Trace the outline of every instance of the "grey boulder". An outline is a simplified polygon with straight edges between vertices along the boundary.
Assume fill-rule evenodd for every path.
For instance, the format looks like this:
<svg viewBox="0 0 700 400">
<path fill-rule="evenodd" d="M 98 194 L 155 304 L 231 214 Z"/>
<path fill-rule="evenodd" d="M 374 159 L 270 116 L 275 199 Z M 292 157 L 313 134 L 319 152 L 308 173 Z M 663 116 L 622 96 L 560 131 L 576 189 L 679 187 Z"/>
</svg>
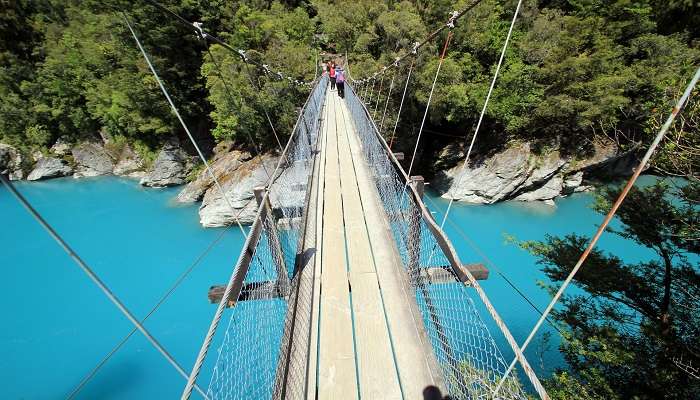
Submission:
<svg viewBox="0 0 700 400">
<path fill-rule="evenodd" d="M 140 181 L 141 185 L 152 187 L 164 187 L 180 185 L 185 183 L 187 175 L 189 171 L 189 162 L 188 155 L 179 146 L 177 142 L 173 141 L 166 144 L 160 151 L 151 171 L 146 174 Z"/>
<path fill-rule="evenodd" d="M 102 145 L 95 143 L 85 142 L 72 149 L 72 153 L 76 166 L 76 171 L 74 175 L 75 178 L 98 176 L 111 174 L 114 168 L 114 164 L 112 159 Z"/>
<path fill-rule="evenodd" d="M 62 160 L 54 157 L 43 157 L 38 160 L 34 168 L 27 177 L 27 180 L 32 181 L 43 179 L 67 176 L 73 172 L 73 169 Z"/>
</svg>

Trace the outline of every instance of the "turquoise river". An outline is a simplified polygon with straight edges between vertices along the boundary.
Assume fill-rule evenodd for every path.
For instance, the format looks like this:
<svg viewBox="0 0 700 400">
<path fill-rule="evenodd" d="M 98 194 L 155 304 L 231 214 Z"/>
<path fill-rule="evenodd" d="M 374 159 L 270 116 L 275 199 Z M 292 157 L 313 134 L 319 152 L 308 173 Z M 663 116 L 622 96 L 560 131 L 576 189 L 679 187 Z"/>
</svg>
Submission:
<svg viewBox="0 0 700 400">
<path fill-rule="evenodd" d="M 191 367 L 215 309 L 205 297 L 210 285 L 226 282 L 244 240 L 238 229 L 202 229 L 198 222 L 197 207 L 177 205 L 173 201 L 178 189 L 146 189 L 132 180 L 109 177 L 77 180 L 69 178 L 32 183 L 20 182 L 17 187 L 138 317 L 143 317 L 176 280 L 217 238 L 222 237 L 168 300 L 145 323 L 149 329 L 187 371 Z M 130 324 L 4 188 L 0 187 L 0 293 L 4 321 L 0 330 L 0 374 L 5 399 L 64 399 L 104 356 L 132 330 Z M 591 236 L 602 217 L 591 210 L 591 194 L 579 194 L 556 201 L 556 208 L 541 204 L 512 202 L 488 206 L 453 206 L 446 230 L 464 262 L 483 262 L 479 250 L 490 259 L 492 272 L 483 287 L 518 341 L 523 341 L 539 314 L 495 271 L 494 265 L 542 310 L 550 297 L 537 283 L 545 279 L 534 258 L 505 239 L 509 235 L 521 240 L 541 240 L 546 233 L 558 235 L 574 232 Z M 78 399 L 157 399 L 178 397 L 184 384 L 183 378 L 137 333 L 109 360 L 79 393 Z M 549 340 L 543 340 L 552 329 L 547 325 L 525 354 L 541 377 L 563 365 L 554 333 Z M 628 261 L 647 259 L 653 255 L 646 249 L 607 233 L 599 245 Z M 439 221 L 448 202 L 429 194 L 431 207 Z M 501 334 L 491 329 L 506 358 L 512 357 Z M 210 371 L 215 358 L 213 351 L 203 371 Z M 205 389 L 210 377 L 204 372 L 199 382 Z"/>
</svg>

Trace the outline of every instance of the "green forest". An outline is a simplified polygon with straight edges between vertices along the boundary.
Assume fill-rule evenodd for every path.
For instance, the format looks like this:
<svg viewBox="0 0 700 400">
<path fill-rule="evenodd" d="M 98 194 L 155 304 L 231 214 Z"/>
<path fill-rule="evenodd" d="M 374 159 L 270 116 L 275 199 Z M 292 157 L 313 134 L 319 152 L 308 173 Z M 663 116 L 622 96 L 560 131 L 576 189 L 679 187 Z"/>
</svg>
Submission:
<svg viewBox="0 0 700 400">
<path fill-rule="evenodd" d="M 202 39 L 144 0 L 0 0 L 0 143 L 10 144 L 24 153 L 44 152 L 60 138 L 73 142 L 102 136 L 130 143 L 148 159 L 171 137 L 184 135 L 124 22 L 130 20 L 189 127 L 209 150 L 224 140 L 242 149 L 259 144 L 272 152 L 276 143 L 264 112 L 268 112 L 277 131 L 286 139 L 296 119 L 296 111 L 308 94 L 308 87 L 273 78 L 258 66 L 242 63 L 239 54 Z M 541 153 L 554 149 L 575 156 L 590 154 L 596 140 L 612 141 L 621 149 L 646 148 L 700 64 L 700 3 L 692 0 L 524 0 L 477 143 L 478 151 L 487 152 L 517 141 L 532 142 Z M 645 189 L 634 189 L 620 211 L 621 227 L 613 233 L 652 249 L 659 259 L 631 265 L 611 254 L 595 251 L 575 282 L 586 294 L 567 297 L 553 317 L 564 333 L 560 348 L 569 367 L 543 379 L 552 399 L 700 399 L 700 277 L 698 265 L 700 227 L 700 95 L 693 95 L 652 161 L 653 173 L 687 178 L 684 184 L 663 181 Z M 389 64 L 447 21 L 452 10 L 461 10 L 473 1 L 370 1 L 161 0 L 161 4 L 190 21 L 202 22 L 204 28 L 257 63 L 309 83 L 318 74 L 318 62 L 329 60 L 327 54 L 346 55 L 352 79 L 365 79 Z M 432 98 L 426 132 L 437 132 L 421 142 L 419 168 L 429 175 L 435 155 L 448 145 L 462 145 L 475 128 L 517 1 L 484 0 L 457 22 Z M 397 134 L 398 147 L 411 152 L 445 39 L 443 34 L 418 52 Z M 587 244 L 587 238 L 573 235 L 519 245 L 537 256 L 555 291 Z M 389 101 L 389 120 L 394 120 L 409 65 L 407 61 L 384 77 L 398 85 Z M 620 191 L 614 187 L 599 192 L 596 210 L 604 215 Z"/>
<path fill-rule="evenodd" d="M 249 144 L 249 133 L 269 147 L 273 143 L 262 110 L 267 110 L 282 134 L 288 133 L 295 118 L 289 111 L 299 106 L 307 90 L 266 77 L 260 70 L 241 63 L 238 55 L 203 40 L 145 1 L 4 0 L 0 18 L 2 30 L 0 97 L 0 141 L 28 151 L 48 147 L 61 136 L 75 141 L 102 133 L 140 143 L 152 149 L 180 129 L 125 26 L 122 11 L 130 18 L 180 110 L 200 137 Z M 571 154 L 585 153 L 597 137 L 611 138 L 623 148 L 646 141 L 669 111 L 671 101 L 677 97 L 700 59 L 698 6 L 689 1 L 559 0 L 551 1 L 525 1 L 483 127 L 490 135 L 478 144 L 492 148 L 513 140 L 532 140 L 545 149 L 555 147 Z M 162 3 L 189 21 L 202 21 L 204 28 L 253 59 L 306 82 L 314 79 L 318 52 L 348 54 L 353 79 L 361 79 L 378 71 L 446 21 L 451 11 L 465 8 L 467 1 L 293 1 L 289 2 L 249 1 L 232 2 L 187 0 Z M 458 22 L 432 100 L 428 129 L 448 134 L 427 142 L 427 155 L 473 130 L 514 9 L 515 1 L 484 0 Z M 411 147 L 435 71 L 443 38 L 438 38 L 420 52 L 397 139 L 406 147 Z M 696 125 L 679 137 L 680 144 L 697 145 Z M 678 173 L 679 167 L 667 160 L 658 166 L 668 173 Z M 408 67 L 407 62 L 396 73 L 399 87 Z M 393 96 L 389 114 L 396 112 L 397 95 Z M 687 108 L 697 112 L 697 101 Z"/>
</svg>

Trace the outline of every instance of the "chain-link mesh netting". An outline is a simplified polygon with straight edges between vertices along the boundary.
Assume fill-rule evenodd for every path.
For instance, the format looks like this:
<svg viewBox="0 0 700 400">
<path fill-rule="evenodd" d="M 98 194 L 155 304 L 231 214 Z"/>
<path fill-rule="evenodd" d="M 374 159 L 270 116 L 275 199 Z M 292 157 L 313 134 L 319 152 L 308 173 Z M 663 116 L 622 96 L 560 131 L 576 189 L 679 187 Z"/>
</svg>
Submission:
<svg viewBox="0 0 700 400">
<path fill-rule="evenodd" d="M 317 82 L 301 111 L 289 141 L 281 157 L 268 193 L 263 193 L 257 217 L 252 226 L 250 236 L 236 269 L 243 278 L 238 284 L 241 289 L 237 297 L 235 289 L 230 299 L 232 307 L 227 310 L 229 321 L 218 349 L 218 354 L 207 393 L 209 399 L 262 399 L 274 397 L 301 398 L 304 394 L 308 352 L 313 283 L 313 266 L 309 266 L 309 259 L 304 251 L 308 242 L 315 239 L 314 232 L 306 232 L 311 181 L 321 120 L 320 115 L 325 98 L 327 79 L 324 75 Z"/>
<path fill-rule="evenodd" d="M 413 289 L 416 301 L 422 314 L 424 325 L 443 373 L 445 383 L 452 397 L 462 399 L 491 398 L 497 383 L 507 367 L 503 357 L 474 303 L 475 291 L 462 282 L 454 273 L 448 257 L 439 245 L 435 234 L 427 225 L 434 222 L 407 184 L 405 174 L 390 157 L 387 148 L 378 135 L 376 126 L 369 116 L 369 112 L 355 93 L 351 85 L 346 85 L 346 100 L 362 145 L 363 152 L 382 203 L 389 219 L 394 238 Z M 511 399 L 523 399 L 527 397 L 517 379 L 512 377 L 499 392 L 498 398 Z"/>
</svg>

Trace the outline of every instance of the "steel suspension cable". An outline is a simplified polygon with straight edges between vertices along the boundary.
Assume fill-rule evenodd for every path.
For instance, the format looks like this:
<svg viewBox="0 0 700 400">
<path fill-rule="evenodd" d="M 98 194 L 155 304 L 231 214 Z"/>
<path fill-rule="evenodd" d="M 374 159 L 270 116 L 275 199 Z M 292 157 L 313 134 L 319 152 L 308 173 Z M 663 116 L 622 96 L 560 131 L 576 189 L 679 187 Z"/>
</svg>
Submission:
<svg viewBox="0 0 700 400">
<path fill-rule="evenodd" d="M 193 263 L 184 271 L 180 275 L 166 292 L 151 309 L 145 317 L 140 320 L 143 325 L 160 307 L 189 275 L 200 262 L 204 260 L 208 254 L 221 240 L 231 225 L 230 223 L 208 246 L 202 253 L 200 253 Z M 134 327 L 104 358 L 83 378 L 75 389 L 71 392 L 67 398 L 69 400 L 74 398 L 95 375 L 109 360 L 113 355 L 117 353 L 137 331 Z"/>
<path fill-rule="evenodd" d="M 274 137 L 279 147 L 280 151 L 283 151 L 283 147 L 279 138 L 276 130 L 273 124 L 266 107 L 264 105 L 260 105 L 262 109 L 270 127 L 271 127 Z M 245 63 L 251 85 L 259 91 L 262 92 L 263 90 L 261 86 L 258 81 L 253 79 L 254 77 L 250 69 L 250 65 L 247 63 Z"/>
<path fill-rule="evenodd" d="M 380 128 L 379 126 L 380 133 L 382 132 L 384 119 L 385 119 L 389 103 L 393 89 L 395 77 L 398 72 L 397 70 L 392 76 L 387 96 L 384 109 L 380 123 Z"/>
<path fill-rule="evenodd" d="M 376 83 L 376 79 L 373 79 L 372 87 L 371 88 L 367 102 L 366 102 L 369 107 L 371 107 L 371 103 Z M 371 114 L 370 115 L 371 117 Z"/>
<path fill-rule="evenodd" d="M 439 36 L 440 33 L 449 28 L 453 28 L 456 22 L 460 20 L 466 13 L 470 11 L 482 2 L 484 0 L 475 0 L 460 11 L 453 11 L 447 24 L 442 26 L 431 33 L 421 42 L 416 42 L 411 50 L 396 59 L 396 64 L 401 63 L 405 59 L 411 56 L 434 39 Z M 376 78 L 377 73 L 372 76 Z M 385 71 L 379 73 L 384 73 Z"/>
<path fill-rule="evenodd" d="M 381 75 L 380 83 L 375 104 L 375 107 L 373 113 L 373 119 L 376 119 L 376 114 L 380 100 L 382 90 L 383 86 L 384 74 Z"/>
<path fill-rule="evenodd" d="M 399 121 L 407 91 L 411 75 L 414 67 L 415 59 L 412 59 L 409 68 L 402 96 L 397 114 L 397 116 L 392 133 L 389 144 L 389 148 L 392 148 Z"/>
<path fill-rule="evenodd" d="M 124 20 L 137 44 L 138 47 L 147 63 L 159 86 L 184 130 L 195 148 L 207 171 L 211 176 L 222 196 L 234 215 L 236 211 L 207 160 L 180 114 L 164 85 L 157 73 L 140 41 L 127 17 L 125 13 L 122 12 Z M 245 237 L 248 235 L 238 219 L 235 220 L 239 228 Z"/>
<path fill-rule="evenodd" d="M 479 117 L 477 125 L 466 154 L 465 160 L 460 171 L 460 178 L 458 182 L 457 187 L 461 184 L 466 166 L 468 165 L 470 156 L 478 134 L 490 99 L 498 77 L 512 34 L 519 12 L 523 0 L 519 0 L 516 7 L 501 53 L 497 65 L 496 70 L 493 77 Z M 451 198 L 440 226 L 442 228 L 446 221 L 454 201 L 454 197 Z"/>
<path fill-rule="evenodd" d="M 443 64 L 450 42 L 454 33 L 450 30 L 445 41 L 431 88 L 427 101 L 425 110 L 420 127 L 407 173 L 410 178 L 415 158 L 422 134 L 425 123 L 428 115 L 429 109 L 432 99 L 441 68 Z M 407 181 L 405 186 L 409 185 L 409 181 Z"/>
<path fill-rule="evenodd" d="M 226 80 L 223 75 L 223 71 L 219 63 L 210 50 L 207 45 L 207 52 L 216 67 L 225 90 L 227 96 L 229 101 L 233 105 L 235 105 L 235 100 L 232 94 L 228 84 Z M 253 137 L 250 131 L 246 130 L 248 138 L 253 146 L 257 156 L 262 156 L 262 152 L 257 142 Z M 262 166 L 268 178 L 271 179 L 271 176 L 264 162 L 262 162 Z M 241 101 L 243 101 L 242 96 L 241 97 Z"/>
<path fill-rule="evenodd" d="M 159 300 L 149 312 L 141 321 L 142 324 L 159 309 L 159 308 L 189 275 L 194 269 L 220 241 L 228 230 L 233 224 L 229 222 L 224 229 L 180 276 L 163 296 Z M 116 354 L 138 329 L 134 328 L 131 332 L 124 337 L 80 382 L 76 388 L 70 393 L 67 399 L 73 399 L 95 375 L 111 358 L 115 354 Z M 207 46 L 207 53 L 216 67 L 228 98 L 231 103 L 236 104 L 230 88 L 223 74 L 221 66 Z M 256 157 L 262 155 L 257 143 L 253 138 L 249 131 L 246 131 L 249 139 L 254 148 Z M 269 181 L 271 181 L 271 176 L 265 163 L 261 163 Z M 236 218 L 239 218 L 242 212 L 247 207 L 247 203 L 246 206 L 239 210 Z M 252 197 L 248 202 L 248 204 L 253 201 Z"/>
<path fill-rule="evenodd" d="M 141 323 L 87 264 L 25 198 L 4 175 L 0 174 L 0 180 L 7 188 L 10 192 L 29 213 L 60 246 L 90 279 L 101 289 L 104 294 L 119 310 L 146 338 L 163 356 L 177 371 L 180 375 L 187 379 L 188 375 L 181 367 L 173 357 Z M 195 388 L 206 400 L 207 397 L 200 387 Z"/>
<path fill-rule="evenodd" d="M 264 67 L 264 64 L 254 62 L 246 57 L 242 51 L 234 48 L 216 36 L 204 30 L 200 23 L 193 23 L 154 0 L 143 0 L 160 10 L 171 17 L 176 21 L 197 35 L 197 36 L 204 37 L 220 45 L 226 49 L 237 54 L 244 63 L 256 65 L 258 67 Z M 282 80 L 286 77 L 290 76 L 279 72 L 272 75 L 277 75 Z M 308 86 L 309 82 L 299 82 Z"/>
<path fill-rule="evenodd" d="M 520 349 L 524 351 L 542 324 L 544 319 L 551 311 L 586 260 L 598 241 L 613 218 L 641 173 L 648 163 L 651 157 L 673 123 L 678 113 L 682 110 L 695 87 L 700 79 L 700 68 L 698 68 L 686 88 L 683 94 L 673 108 L 669 116 L 651 144 L 632 175 L 619 195 L 588 245 L 572 269 L 551 301 L 546 308 L 541 318 L 538 320 Z M 494 392 L 495 397 L 503 383 L 514 367 L 513 361 L 504 374 Z"/>
<path fill-rule="evenodd" d="M 363 83 L 365 83 L 364 95 L 363 93 L 362 97 L 362 101 L 366 103 L 367 95 L 369 87 L 370 86 L 368 81 Z"/>
<path fill-rule="evenodd" d="M 194 388 L 203 364 L 208 352 L 224 311 L 224 306 L 225 302 L 221 301 L 219 304 L 213 317 L 193 367 L 191 371 L 186 385 L 181 396 L 182 400 L 189 399 Z M 292 131 L 292 135 L 289 140 L 278 161 L 275 169 L 272 174 L 273 178 L 266 187 L 268 190 L 278 177 L 277 172 L 282 166 L 286 154 L 290 147 L 299 123 L 303 120 L 303 111 L 312 99 L 313 93 L 320 81 L 318 79 L 312 89 L 311 93 L 302 107 L 302 111 L 299 114 L 296 125 Z M 235 280 L 239 269 L 235 268 L 229 279 L 223 294 L 222 298 L 227 299 L 231 297 L 232 289 Z M 243 249 L 249 249 L 251 243 L 252 235 L 247 236 Z M 246 253 L 240 253 L 236 266 L 240 265 L 242 258 Z"/>
</svg>

